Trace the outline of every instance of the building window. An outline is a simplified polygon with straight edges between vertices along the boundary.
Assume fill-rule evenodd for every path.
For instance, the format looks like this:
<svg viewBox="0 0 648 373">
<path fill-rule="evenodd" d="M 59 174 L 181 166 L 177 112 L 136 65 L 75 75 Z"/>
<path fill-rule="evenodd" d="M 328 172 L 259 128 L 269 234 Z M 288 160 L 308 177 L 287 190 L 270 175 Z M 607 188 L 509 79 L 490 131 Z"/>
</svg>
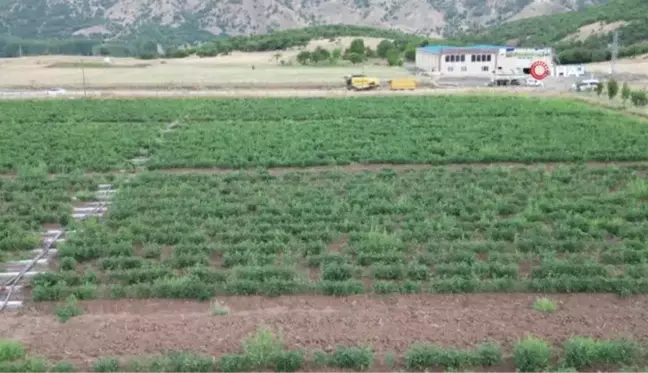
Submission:
<svg viewBox="0 0 648 373">
<path fill-rule="evenodd" d="M 461 55 L 460 58 L 461 58 L 461 62 L 465 62 L 465 55 Z"/>
<path fill-rule="evenodd" d="M 462 72 L 466 72 L 467 71 L 467 67 L 466 66 L 462 66 L 461 69 Z"/>
<path fill-rule="evenodd" d="M 453 67 L 448 67 L 447 70 L 449 72 L 453 72 Z"/>
<path fill-rule="evenodd" d="M 491 57 L 493 56 L 490 55 L 485 56 L 487 57 L 487 61 L 490 62 L 491 61 Z"/>
<path fill-rule="evenodd" d="M 450 62 L 454 62 L 456 61 L 456 57 L 455 55 L 451 55 L 450 58 Z"/>
<path fill-rule="evenodd" d="M 471 55 L 471 62 L 476 62 L 476 55 Z"/>
<path fill-rule="evenodd" d="M 449 54 L 448 56 L 447 54 L 445 57 L 445 62 L 449 62 L 450 58 Z"/>
<path fill-rule="evenodd" d="M 483 72 L 487 72 L 489 71 L 489 67 L 487 66 L 482 66 L 482 70 Z"/>
</svg>

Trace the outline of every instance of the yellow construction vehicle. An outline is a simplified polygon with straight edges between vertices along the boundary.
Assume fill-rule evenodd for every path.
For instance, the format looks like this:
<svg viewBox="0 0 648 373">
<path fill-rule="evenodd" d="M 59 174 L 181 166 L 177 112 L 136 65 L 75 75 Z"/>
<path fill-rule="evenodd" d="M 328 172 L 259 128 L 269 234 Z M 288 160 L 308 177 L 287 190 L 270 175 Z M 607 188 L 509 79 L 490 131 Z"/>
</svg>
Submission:
<svg viewBox="0 0 648 373">
<path fill-rule="evenodd" d="M 370 77 L 360 74 L 345 76 L 346 84 L 348 90 L 352 89 L 357 91 L 362 90 L 370 90 L 378 88 L 380 85 L 379 78 Z"/>
<path fill-rule="evenodd" d="M 390 89 L 393 90 L 412 90 L 416 89 L 416 80 L 414 79 L 404 78 L 400 78 L 398 79 L 394 79 L 389 81 Z"/>
</svg>

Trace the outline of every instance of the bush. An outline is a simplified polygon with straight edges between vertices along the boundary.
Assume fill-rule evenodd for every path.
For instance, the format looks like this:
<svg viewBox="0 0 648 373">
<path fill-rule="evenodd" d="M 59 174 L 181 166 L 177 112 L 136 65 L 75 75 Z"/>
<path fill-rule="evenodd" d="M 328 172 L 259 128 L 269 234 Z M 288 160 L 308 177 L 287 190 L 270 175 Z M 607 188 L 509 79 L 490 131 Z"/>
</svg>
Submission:
<svg viewBox="0 0 648 373">
<path fill-rule="evenodd" d="M 28 359 L 22 361 L 4 362 L 0 362 L 0 372 L 43 372 L 43 373 L 48 371 L 47 361 L 40 359 Z"/>
<path fill-rule="evenodd" d="M 244 372 L 249 371 L 253 369 L 253 364 L 249 356 L 245 355 L 222 355 L 219 360 L 219 368 L 220 372 Z"/>
<path fill-rule="evenodd" d="M 487 366 L 491 366 L 502 363 L 502 353 L 499 345 L 492 343 L 483 343 L 478 345 L 475 351 L 476 359 L 477 364 L 485 367 Z"/>
<path fill-rule="evenodd" d="M 648 97 L 646 92 L 644 91 L 633 91 L 630 97 L 631 101 L 634 105 L 638 107 L 642 107 L 648 105 Z"/>
<path fill-rule="evenodd" d="M 617 340 L 596 340 L 592 338 L 584 337 L 572 337 L 564 343 L 564 365 L 578 369 L 591 367 L 596 365 L 607 364 L 621 365 L 626 364 L 631 364 L 639 353 L 639 349 L 637 345 L 630 341 L 621 339 Z"/>
<path fill-rule="evenodd" d="M 50 372 L 63 373 L 72 373 L 76 372 L 76 368 L 74 364 L 68 361 L 61 361 L 56 364 L 50 369 Z"/>
<path fill-rule="evenodd" d="M 514 360 L 516 368 L 521 372 L 541 372 L 549 367 L 551 355 L 551 347 L 547 342 L 532 336 L 530 336 L 521 341 L 515 346 L 514 353 Z"/>
<path fill-rule="evenodd" d="M 332 357 L 331 364 L 338 368 L 351 369 L 358 371 L 361 371 L 370 368 L 374 362 L 374 352 L 368 347 L 340 347 L 335 350 Z"/>
<path fill-rule="evenodd" d="M 64 304 L 59 306 L 55 307 L 53 311 L 56 316 L 60 322 L 65 323 L 70 319 L 77 316 L 82 315 L 84 311 L 78 304 L 77 299 L 74 295 L 70 295 L 67 299 Z"/>
<path fill-rule="evenodd" d="M 359 294 L 364 292 L 364 284 L 359 280 L 352 279 L 354 280 L 338 281 L 321 281 L 320 284 L 322 291 L 325 295 L 329 295 L 342 296 L 355 294 Z"/>
<path fill-rule="evenodd" d="M 66 257 L 61 259 L 60 264 L 59 266 L 60 270 L 67 271 L 72 271 L 76 269 L 76 267 L 77 263 L 75 259 L 71 257 Z"/>
<path fill-rule="evenodd" d="M 20 359 L 25 356 L 25 350 L 23 345 L 21 342 L 9 340 L 0 340 L 0 362 L 11 361 Z"/>
<path fill-rule="evenodd" d="M 294 372 L 302 368 L 304 364 L 305 360 L 303 351 L 296 350 L 298 351 L 283 351 L 275 357 L 274 368 L 275 372 Z"/>
<path fill-rule="evenodd" d="M 618 82 L 614 79 L 610 79 L 607 83 L 607 91 L 609 99 L 611 100 L 617 96 L 619 89 L 619 87 Z"/>
<path fill-rule="evenodd" d="M 114 358 L 106 358 L 97 360 L 93 364 L 93 372 L 120 372 L 120 363 L 118 359 Z"/>
<path fill-rule="evenodd" d="M 406 353 L 405 357 L 406 367 L 410 370 L 421 371 L 431 368 L 442 367 L 445 369 L 456 369 L 462 367 L 478 365 L 491 365 L 490 360 L 501 360 L 501 353 L 496 345 L 482 345 L 481 352 L 485 355 L 481 356 L 474 352 L 469 350 L 460 350 L 452 348 L 443 348 L 439 346 L 430 344 L 414 344 Z M 492 348 L 497 347 L 497 352 Z"/>
<path fill-rule="evenodd" d="M 621 92 L 621 96 L 622 100 L 624 103 L 629 99 L 631 94 L 631 90 L 627 82 L 624 82 L 622 86 Z"/>
<path fill-rule="evenodd" d="M 548 313 L 552 313 L 556 311 L 557 309 L 556 305 L 554 303 L 551 299 L 545 297 L 536 298 L 533 307 L 536 311 Z"/>
<path fill-rule="evenodd" d="M 283 341 L 281 337 L 275 335 L 268 327 L 261 327 L 252 335 L 245 338 L 242 344 L 244 353 L 248 358 L 253 367 L 257 369 L 266 369 L 273 366 L 282 353 L 283 347 Z"/>
</svg>

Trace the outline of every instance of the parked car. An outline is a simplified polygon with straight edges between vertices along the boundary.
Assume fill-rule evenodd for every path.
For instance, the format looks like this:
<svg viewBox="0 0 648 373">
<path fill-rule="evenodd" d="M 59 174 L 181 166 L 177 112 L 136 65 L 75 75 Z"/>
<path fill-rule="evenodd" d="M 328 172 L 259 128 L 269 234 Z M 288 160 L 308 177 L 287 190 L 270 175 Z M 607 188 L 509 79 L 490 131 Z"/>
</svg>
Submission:
<svg viewBox="0 0 648 373">
<path fill-rule="evenodd" d="M 572 90 L 578 92 L 592 91 L 596 89 L 596 88 L 600 82 L 598 79 L 590 79 L 586 80 L 578 81 L 572 85 Z"/>
<path fill-rule="evenodd" d="M 54 88 L 56 89 L 51 89 L 47 91 L 48 95 L 62 95 L 66 94 L 66 90 L 61 88 Z"/>
</svg>

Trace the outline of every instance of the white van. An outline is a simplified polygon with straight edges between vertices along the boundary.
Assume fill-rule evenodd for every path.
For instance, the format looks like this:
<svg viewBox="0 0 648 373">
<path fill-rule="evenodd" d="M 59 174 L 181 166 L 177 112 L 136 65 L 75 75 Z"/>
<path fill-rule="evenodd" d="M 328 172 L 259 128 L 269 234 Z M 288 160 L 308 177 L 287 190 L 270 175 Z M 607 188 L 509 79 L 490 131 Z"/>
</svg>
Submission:
<svg viewBox="0 0 648 373">
<path fill-rule="evenodd" d="M 579 81 L 577 82 L 572 85 L 572 90 L 579 92 L 586 91 L 594 91 L 600 82 L 598 79 L 587 79 L 589 80 L 585 80 Z"/>
</svg>

